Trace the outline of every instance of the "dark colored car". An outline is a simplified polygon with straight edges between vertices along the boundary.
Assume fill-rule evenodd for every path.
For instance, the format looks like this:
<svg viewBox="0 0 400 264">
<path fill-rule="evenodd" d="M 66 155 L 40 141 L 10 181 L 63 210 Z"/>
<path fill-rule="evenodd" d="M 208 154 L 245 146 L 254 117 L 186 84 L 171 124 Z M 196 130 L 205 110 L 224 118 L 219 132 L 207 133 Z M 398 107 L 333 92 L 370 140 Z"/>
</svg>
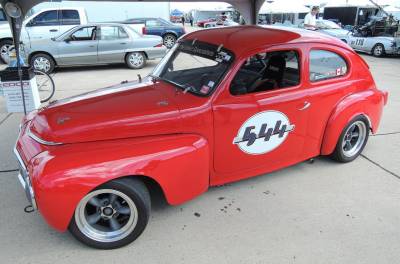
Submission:
<svg viewBox="0 0 400 264">
<path fill-rule="evenodd" d="M 157 35 L 163 37 L 163 44 L 168 48 L 172 48 L 178 38 L 186 33 L 184 28 L 182 26 L 178 26 L 168 21 L 161 18 L 135 18 L 133 19 L 129 19 L 121 22 L 125 24 L 134 25 L 135 29 L 140 31 L 140 29 L 135 27 L 136 26 L 141 27 L 142 34 L 153 35 Z"/>
</svg>

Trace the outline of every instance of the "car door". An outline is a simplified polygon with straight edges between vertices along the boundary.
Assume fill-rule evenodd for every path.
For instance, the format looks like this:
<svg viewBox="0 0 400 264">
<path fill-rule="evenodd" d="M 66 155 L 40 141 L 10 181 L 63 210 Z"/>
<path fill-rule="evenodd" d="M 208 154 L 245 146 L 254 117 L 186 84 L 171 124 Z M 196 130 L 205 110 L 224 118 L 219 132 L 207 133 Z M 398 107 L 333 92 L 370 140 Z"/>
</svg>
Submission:
<svg viewBox="0 0 400 264">
<path fill-rule="evenodd" d="M 60 27 L 59 10 L 47 10 L 49 11 L 44 11 L 40 13 L 34 17 L 26 24 L 25 29 L 29 39 L 32 41 L 42 39 L 49 39 L 56 36 L 60 35 Z M 24 39 L 24 37 L 21 38 Z"/>
<path fill-rule="evenodd" d="M 345 96 L 359 89 L 362 81 L 358 78 L 350 78 L 351 66 L 351 61 L 348 59 L 351 52 L 345 49 L 337 48 L 334 49 L 330 46 L 319 44 L 309 49 L 308 53 L 309 60 L 306 66 L 308 70 L 306 84 L 309 97 L 308 101 L 310 102 L 309 115 L 310 120 L 307 133 L 306 150 L 307 156 L 313 157 L 319 155 L 321 150 L 321 146 L 327 123 L 339 101 Z"/>
<path fill-rule="evenodd" d="M 59 58 L 58 60 L 60 65 L 88 65 L 97 63 L 97 51 L 98 47 L 97 32 L 97 26 L 83 26 L 85 27 L 80 27 L 66 36 L 63 40 L 59 40 L 58 45 L 58 54 Z"/>
<path fill-rule="evenodd" d="M 124 62 L 126 50 L 131 41 L 130 37 L 124 28 L 120 26 L 114 25 L 105 25 L 100 27 L 100 34 L 98 49 L 98 59 L 99 63 L 111 63 Z"/>
<path fill-rule="evenodd" d="M 286 49 L 277 49 L 255 54 L 244 61 L 230 83 L 218 97 L 213 105 L 214 119 L 214 167 L 217 174 L 222 175 L 242 172 L 237 179 L 244 177 L 246 171 L 253 175 L 257 174 L 260 170 L 266 172 L 290 165 L 303 159 L 302 151 L 304 146 L 306 129 L 308 118 L 308 107 L 307 96 L 302 84 L 301 74 L 303 62 L 303 57 L 300 49 L 290 47 Z M 223 179 L 211 179 L 215 182 L 223 181 Z"/>
</svg>

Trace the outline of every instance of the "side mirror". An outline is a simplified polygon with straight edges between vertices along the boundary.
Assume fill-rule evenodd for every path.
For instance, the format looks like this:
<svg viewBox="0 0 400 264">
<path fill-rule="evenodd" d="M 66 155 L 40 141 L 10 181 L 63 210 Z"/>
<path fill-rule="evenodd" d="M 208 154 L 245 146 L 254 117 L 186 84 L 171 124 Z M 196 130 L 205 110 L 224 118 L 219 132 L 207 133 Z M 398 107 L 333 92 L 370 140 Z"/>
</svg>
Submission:
<svg viewBox="0 0 400 264">
<path fill-rule="evenodd" d="M 63 40 L 67 43 L 70 43 L 71 39 L 72 38 L 68 37 Z"/>
</svg>

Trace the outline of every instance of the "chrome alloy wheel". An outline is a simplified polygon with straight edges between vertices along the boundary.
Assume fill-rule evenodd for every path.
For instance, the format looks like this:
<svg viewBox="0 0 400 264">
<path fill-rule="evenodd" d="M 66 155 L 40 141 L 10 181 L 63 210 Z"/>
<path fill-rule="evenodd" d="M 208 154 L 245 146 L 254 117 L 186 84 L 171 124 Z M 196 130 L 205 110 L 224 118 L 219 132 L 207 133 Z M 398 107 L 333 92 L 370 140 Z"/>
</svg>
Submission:
<svg viewBox="0 0 400 264">
<path fill-rule="evenodd" d="M 90 193 L 83 198 L 78 205 L 75 211 L 75 221 L 80 231 L 86 236 L 93 240 L 100 242 L 111 242 L 118 241 L 126 237 L 134 231 L 138 221 L 138 211 L 136 206 L 132 199 L 123 193 L 119 191 L 111 189 L 100 189 Z"/>
<path fill-rule="evenodd" d="M 50 71 L 51 67 L 51 63 L 47 58 L 39 56 L 34 59 L 33 65 L 36 70 L 40 70 L 46 72 L 46 73 Z"/>
<path fill-rule="evenodd" d="M 164 45 L 168 48 L 172 48 L 176 41 L 175 37 L 171 35 L 168 35 L 164 37 Z"/>
<path fill-rule="evenodd" d="M 4 45 L 0 47 L 0 55 L 2 60 L 7 64 L 9 63 L 10 59 L 10 57 L 9 50 L 12 45 L 10 44 L 4 44 Z"/>
<path fill-rule="evenodd" d="M 141 67 L 143 65 L 144 61 L 144 59 L 143 54 L 139 53 L 132 53 L 129 57 L 128 59 L 131 65 L 135 67 Z"/>
<path fill-rule="evenodd" d="M 363 146 L 368 132 L 367 128 L 364 122 L 362 121 L 356 121 L 347 129 L 343 138 L 342 143 L 342 147 L 344 156 L 348 157 L 352 157 L 358 153 Z"/>
</svg>

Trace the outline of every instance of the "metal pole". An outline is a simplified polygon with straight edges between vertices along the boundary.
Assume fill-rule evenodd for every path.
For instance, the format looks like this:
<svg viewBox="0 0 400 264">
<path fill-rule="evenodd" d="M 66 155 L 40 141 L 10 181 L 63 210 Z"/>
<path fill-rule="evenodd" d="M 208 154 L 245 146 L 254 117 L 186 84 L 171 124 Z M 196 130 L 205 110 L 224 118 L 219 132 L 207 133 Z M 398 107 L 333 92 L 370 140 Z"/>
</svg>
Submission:
<svg viewBox="0 0 400 264">
<path fill-rule="evenodd" d="M 27 114 L 25 98 L 24 90 L 23 85 L 23 77 L 22 66 L 20 60 L 20 44 L 19 39 L 14 37 L 14 44 L 16 53 L 17 63 L 17 67 L 20 85 L 21 92 L 23 105 L 24 112 L 25 116 Z M 16 28 L 17 22 L 15 18 L 11 18 L 11 25 L 14 33 L 17 29 Z"/>
</svg>

